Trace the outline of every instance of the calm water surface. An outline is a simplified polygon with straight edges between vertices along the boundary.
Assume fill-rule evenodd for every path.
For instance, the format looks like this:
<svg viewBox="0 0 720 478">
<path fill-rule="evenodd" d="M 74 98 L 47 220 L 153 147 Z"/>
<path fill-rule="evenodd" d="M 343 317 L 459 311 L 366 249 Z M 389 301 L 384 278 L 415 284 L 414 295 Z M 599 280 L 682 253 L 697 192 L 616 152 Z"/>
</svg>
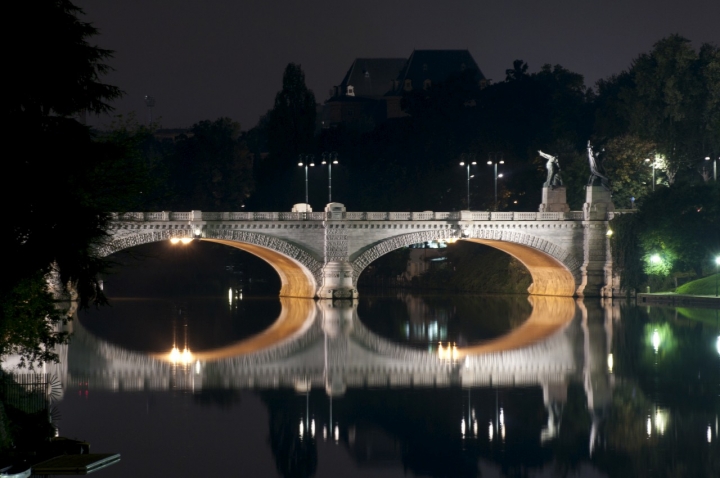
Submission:
<svg viewBox="0 0 720 478">
<path fill-rule="evenodd" d="M 526 321 L 532 311 L 526 297 L 425 297 L 401 293 L 360 299 L 359 305 L 337 304 L 331 314 L 312 305 L 311 326 L 295 336 L 296 345 L 277 355 L 254 360 L 230 359 L 153 367 L 151 354 L 169 353 L 174 341 L 182 350 L 186 343 L 193 354 L 219 349 L 246 339 L 270 326 L 283 310 L 279 299 L 243 299 L 230 305 L 227 297 L 205 298 L 116 300 L 111 308 L 81 314 L 75 326 L 75 338 L 68 350 L 65 394 L 60 404 L 62 435 L 91 441 L 93 451 L 121 452 L 121 463 L 101 472 L 106 476 L 339 476 L 717 476 L 720 454 L 718 432 L 720 358 L 716 343 L 720 330 L 715 311 L 646 308 L 588 300 L 575 304 L 573 321 L 543 343 L 548 363 L 536 364 L 537 355 L 528 355 L 525 363 L 495 362 L 466 372 L 464 361 L 449 361 L 445 369 L 416 362 L 416 354 L 437 355 L 438 343 L 475 344 L 489 342 Z"/>
<path fill-rule="evenodd" d="M 616 301 L 549 299 L 531 304 L 526 297 L 481 297 L 421 295 L 392 291 L 381 297 L 361 294 L 359 302 L 318 303 L 306 300 L 284 300 L 247 295 L 230 300 L 225 291 L 216 295 L 164 290 L 165 294 L 116 293 L 109 279 L 112 307 L 82 312 L 74 323 L 74 342 L 61 354 L 64 394 L 59 404 L 61 435 L 90 441 L 94 452 L 121 452 L 122 462 L 98 473 L 105 477 L 305 476 L 328 477 L 342 476 L 595 477 L 720 477 L 720 443 L 718 417 L 720 410 L 720 320 L 716 310 L 639 307 Z M 536 331 L 559 317 L 568 323 L 546 338 L 520 350 L 498 351 L 478 357 L 461 355 L 463 350 L 496 344 L 516 331 Z M 169 360 L 173 345 L 180 350 L 174 361 Z M 459 355 L 446 354 L 455 347 Z"/>
</svg>

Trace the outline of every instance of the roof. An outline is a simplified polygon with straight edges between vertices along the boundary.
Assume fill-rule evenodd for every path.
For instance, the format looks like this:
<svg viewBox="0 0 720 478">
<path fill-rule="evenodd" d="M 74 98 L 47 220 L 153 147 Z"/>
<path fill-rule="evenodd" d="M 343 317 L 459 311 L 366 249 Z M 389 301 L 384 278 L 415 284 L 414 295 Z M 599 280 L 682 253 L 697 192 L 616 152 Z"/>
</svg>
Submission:
<svg viewBox="0 0 720 478">
<path fill-rule="evenodd" d="M 398 87 L 401 91 L 404 87 L 405 80 L 411 80 L 413 88 L 423 89 L 425 80 L 429 80 L 433 84 L 445 81 L 451 76 L 466 70 L 477 70 L 480 81 L 485 78 L 472 56 L 468 50 L 414 50 L 400 74 Z"/>
<path fill-rule="evenodd" d="M 372 97 L 380 98 L 392 89 L 392 82 L 397 79 L 400 73 L 407 61 L 405 58 L 357 58 L 351 66 L 340 85 L 341 89 L 341 94 L 347 94 L 347 86 L 353 86 L 355 96 Z"/>
</svg>

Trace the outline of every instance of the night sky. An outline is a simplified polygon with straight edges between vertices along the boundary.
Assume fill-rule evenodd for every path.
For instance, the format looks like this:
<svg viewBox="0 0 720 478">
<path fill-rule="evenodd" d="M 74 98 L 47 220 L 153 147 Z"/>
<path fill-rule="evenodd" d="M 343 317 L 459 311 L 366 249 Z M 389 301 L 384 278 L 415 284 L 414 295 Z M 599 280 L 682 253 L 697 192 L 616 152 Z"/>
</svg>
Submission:
<svg viewBox="0 0 720 478">
<path fill-rule="evenodd" d="M 720 45 L 720 0 L 569 0 L 439 1 L 365 0 L 361 2 L 314 0 L 307 2 L 280 0 L 209 1 L 169 0 L 77 0 L 77 4 L 87 12 L 84 18 L 101 30 L 95 40 L 100 47 L 116 50 L 110 65 L 116 69 L 105 80 L 123 89 L 127 94 L 115 104 L 117 115 L 136 111 L 139 121 L 147 118 L 143 97 L 150 94 L 156 98 L 153 118 L 160 118 L 162 128 L 188 127 L 197 121 L 227 116 L 241 123 L 243 129 L 250 129 L 272 105 L 275 93 L 280 89 L 283 69 L 290 62 L 300 63 L 318 102 L 326 100 L 331 86 L 339 84 L 355 57 L 408 57 L 414 49 L 468 49 L 487 78 L 501 82 L 515 59 L 524 59 L 535 72 L 545 63 L 558 64 L 584 75 L 588 85 L 628 67 L 634 57 L 649 50 L 658 39 L 676 32 L 692 40 L 696 48 L 705 41 Z M 108 116 L 92 120 L 95 125 L 109 124 Z"/>
</svg>

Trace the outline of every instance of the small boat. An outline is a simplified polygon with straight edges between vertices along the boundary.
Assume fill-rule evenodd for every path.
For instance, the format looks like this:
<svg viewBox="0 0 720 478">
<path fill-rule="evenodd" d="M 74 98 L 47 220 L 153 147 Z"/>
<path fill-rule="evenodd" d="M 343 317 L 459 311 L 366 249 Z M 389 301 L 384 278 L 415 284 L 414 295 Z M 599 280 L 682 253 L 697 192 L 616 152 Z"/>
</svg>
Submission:
<svg viewBox="0 0 720 478">
<path fill-rule="evenodd" d="M 0 478 L 26 478 L 31 476 L 32 470 L 30 463 L 24 460 L 15 462 L 7 463 L 0 464 Z"/>
</svg>

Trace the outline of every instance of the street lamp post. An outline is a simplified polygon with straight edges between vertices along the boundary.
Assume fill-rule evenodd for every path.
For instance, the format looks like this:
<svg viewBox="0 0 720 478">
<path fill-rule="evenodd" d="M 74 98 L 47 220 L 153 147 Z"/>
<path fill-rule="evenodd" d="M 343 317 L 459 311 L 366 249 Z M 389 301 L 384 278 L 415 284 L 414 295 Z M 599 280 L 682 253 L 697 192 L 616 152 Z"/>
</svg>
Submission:
<svg viewBox="0 0 720 478">
<path fill-rule="evenodd" d="M 308 166 L 313 167 L 315 166 L 314 161 L 313 163 L 314 157 L 313 155 L 299 155 L 299 159 L 298 166 L 304 167 L 305 171 L 305 205 L 309 204 L 308 183 Z"/>
<path fill-rule="evenodd" d="M 716 183 L 717 181 L 717 160 L 720 159 L 720 158 L 716 159 L 712 159 L 713 162 L 713 178 Z M 710 161 L 711 159 L 708 155 L 705 159 L 706 161 Z"/>
<path fill-rule="evenodd" d="M 468 162 L 463 161 L 458 164 L 461 166 L 466 166 L 467 174 L 467 209 L 470 210 L 470 180 L 472 176 L 470 174 L 470 165 L 474 165 L 478 164 L 474 161 L 466 161 Z"/>
<path fill-rule="evenodd" d="M 328 203 L 332 202 L 332 164 L 338 165 L 337 155 L 338 156 L 337 152 L 326 152 L 322 154 L 322 165 L 328 165 Z"/>
<path fill-rule="evenodd" d="M 715 257 L 716 271 L 716 297 L 720 296 L 719 295 L 718 288 L 718 276 L 720 276 L 720 256 Z"/>
<path fill-rule="evenodd" d="M 487 164 L 494 166 L 494 190 L 495 208 L 496 212 L 498 208 L 497 189 L 497 181 L 499 177 L 503 177 L 503 174 L 498 174 L 498 164 L 504 164 L 503 156 L 503 152 L 497 152 L 495 153 L 489 153 L 489 159 Z"/>
</svg>

